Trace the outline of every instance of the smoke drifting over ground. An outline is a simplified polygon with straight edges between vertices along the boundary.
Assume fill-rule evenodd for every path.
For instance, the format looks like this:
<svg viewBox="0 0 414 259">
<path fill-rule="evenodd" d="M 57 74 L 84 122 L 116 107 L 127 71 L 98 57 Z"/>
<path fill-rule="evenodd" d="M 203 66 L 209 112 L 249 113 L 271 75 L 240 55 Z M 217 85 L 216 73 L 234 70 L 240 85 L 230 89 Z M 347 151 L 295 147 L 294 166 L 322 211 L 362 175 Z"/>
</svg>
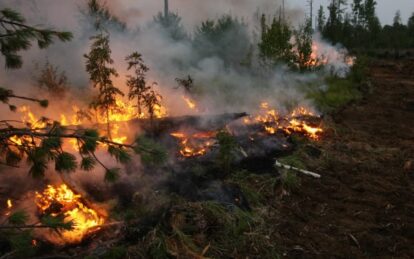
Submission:
<svg viewBox="0 0 414 259">
<path fill-rule="evenodd" d="M 216 54 L 201 54 L 197 44 L 192 42 L 197 26 L 207 19 L 216 19 L 225 14 L 230 14 L 247 24 L 246 34 L 249 38 L 244 42 L 239 42 L 239 46 L 225 46 L 230 42 L 223 38 L 223 48 L 250 51 L 252 67 L 258 62 L 256 49 L 259 31 L 259 13 L 265 13 L 269 16 L 278 15 L 281 5 L 276 1 L 265 0 L 257 1 L 190 1 L 184 0 L 170 1 L 170 11 L 175 12 L 182 17 L 182 23 L 187 37 L 173 40 L 160 25 L 153 22 L 153 17 L 163 9 L 163 1 L 143 1 L 119 0 L 106 2 L 112 13 L 127 25 L 127 30 L 122 32 L 109 29 L 115 66 L 121 76 L 114 80 L 117 86 L 126 91 L 125 82 L 127 76 L 125 57 L 134 51 L 139 51 L 150 68 L 149 81 L 157 81 L 171 115 L 191 112 L 185 106 L 181 97 L 182 93 L 172 88 L 176 85 L 175 78 L 190 75 L 195 79 L 195 85 L 204 98 L 198 100 L 204 108 L 202 110 L 210 113 L 239 110 L 256 104 L 266 97 L 272 96 L 271 102 L 278 105 L 291 98 L 296 102 L 304 101 L 302 94 L 294 89 L 299 84 L 316 78 L 312 76 L 300 76 L 292 74 L 282 67 L 264 74 L 256 69 L 246 69 L 240 66 L 228 65 L 223 57 Z M 24 53 L 24 67 L 16 71 L 1 71 L 1 84 L 25 93 L 30 93 L 34 82 L 33 77 L 36 71 L 33 67 L 37 64 L 42 66 L 46 60 L 66 73 L 70 83 L 76 89 L 90 89 L 83 54 L 88 52 L 90 44 L 89 38 L 97 33 L 93 26 L 93 22 L 82 13 L 87 13 L 86 1 L 19 0 L 17 1 L 3 1 L 1 7 L 10 7 L 22 12 L 31 24 L 40 24 L 74 32 L 74 39 L 68 43 L 57 43 L 45 50 L 33 49 Z M 292 10 L 287 7 L 286 16 L 293 25 L 303 22 L 304 16 L 300 10 Z M 236 53 L 231 58 L 238 58 L 239 64 L 247 58 Z"/>
<path fill-rule="evenodd" d="M 109 28 L 114 65 L 120 76 L 114 80 L 116 86 L 127 92 L 125 83 L 128 73 L 125 57 L 135 51 L 142 53 L 145 62 L 151 69 L 148 75 L 148 82 L 156 81 L 169 115 L 182 115 L 196 112 L 188 108 L 183 98 L 183 89 L 173 89 L 177 84 L 174 78 L 190 75 L 195 79 L 195 90 L 194 97 L 199 105 L 198 113 L 247 112 L 257 108 L 261 102 L 265 101 L 283 110 L 299 105 L 312 106 L 300 89 L 306 84 L 320 80 L 316 73 L 300 74 L 291 72 L 284 66 L 264 70 L 260 67 L 257 46 L 260 30 L 259 22 L 261 13 L 265 13 L 268 17 L 279 15 L 280 1 L 268 0 L 253 1 L 245 0 L 201 1 L 177 0 L 170 0 L 170 10 L 182 17 L 182 34 L 179 38 L 173 36 L 158 23 L 154 22 L 154 18 L 163 8 L 163 1 L 110 0 L 106 3 L 112 13 L 127 25 L 127 29 L 123 31 Z M 40 50 L 36 47 L 22 53 L 24 64 L 22 70 L 0 70 L 0 84 L 20 94 L 44 97 L 35 86 L 34 77 L 38 76 L 40 67 L 47 61 L 65 72 L 72 90 L 65 99 L 50 99 L 50 108 L 45 110 L 37 107 L 31 107 L 34 113 L 56 120 L 60 120 L 59 113 L 71 113 L 72 106 L 84 107 L 89 104 L 92 90 L 85 68 L 85 58 L 82 56 L 90 50 L 90 37 L 100 33 L 94 28 L 92 19 L 87 17 L 87 1 L 77 0 L 70 1 L 42 0 L 7 0 L 0 3 L 0 8 L 9 7 L 22 13 L 27 19 L 29 24 L 40 25 L 73 32 L 75 38 L 69 43 L 57 42 L 45 50 Z M 195 41 L 197 27 L 207 19 L 215 20 L 227 14 L 238 19 L 239 23 L 246 25 L 227 31 L 229 36 L 219 39 L 213 47 L 209 45 L 201 39 Z M 329 56 L 329 70 L 346 71 L 347 67 L 343 60 L 343 54 Z M 286 15 L 291 24 L 295 25 L 304 22 L 304 13 L 300 10 L 293 10 L 286 6 Z M 321 42 L 317 36 L 316 40 L 323 56 L 327 53 L 337 53 L 337 49 Z M 3 108 L 2 116 L 9 118 L 21 118 L 21 113 L 12 113 Z M 208 52 L 209 48 L 226 51 L 226 57 L 219 51 Z M 242 40 L 235 43 L 232 39 L 240 36 Z"/>
</svg>

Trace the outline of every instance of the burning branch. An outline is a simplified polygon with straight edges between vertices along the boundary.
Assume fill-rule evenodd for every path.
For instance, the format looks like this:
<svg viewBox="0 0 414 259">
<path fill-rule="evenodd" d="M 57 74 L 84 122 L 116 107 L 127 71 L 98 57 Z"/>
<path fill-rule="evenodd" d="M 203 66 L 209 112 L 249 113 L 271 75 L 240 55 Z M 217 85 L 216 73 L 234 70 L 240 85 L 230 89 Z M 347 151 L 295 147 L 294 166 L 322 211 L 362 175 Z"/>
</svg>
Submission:
<svg viewBox="0 0 414 259">
<path fill-rule="evenodd" d="M 138 138 L 134 143 L 130 144 L 117 143 L 105 137 L 101 137 L 96 130 L 84 129 L 78 129 L 72 133 L 66 133 L 67 129 L 61 127 L 57 122 L 51 126 L 41 129 L 19 128 L 8 127 L 0 129 L 0 147 L 3 151 L 1 155 L 6 165 L 15 166 L 26 156 L 31 165 L 30 173 L 34 176 L 43 176 L 47 168 L 48 161 L 52 160 L 55 161 L 55 169 L 60 172 L 70 172 L 75 171 L 78 167 L 75 156 L 63 150 L 63 139 L 74 140 L 77 144 L 77 150 L 82 159 L 80 166 L 82 169 L 88 171 L 93 169 L 96 163 L 100 164 L 106 171 L 105 179 L 109 181 L 116 180 L 119 169 L 112 169 L 105 166 L 94 153 L 100 145 L 106 146 L 110 155 L 123 164 L 129 162 L 131 158 L 128 150 L 132 150 L 138 154 L 147 154 L 147 156 L 156 156 L 161 154 L 162 152 L 158 147 L 154 148 L 150 145 L 142 145 L 138 144 Z"/>
</svg>

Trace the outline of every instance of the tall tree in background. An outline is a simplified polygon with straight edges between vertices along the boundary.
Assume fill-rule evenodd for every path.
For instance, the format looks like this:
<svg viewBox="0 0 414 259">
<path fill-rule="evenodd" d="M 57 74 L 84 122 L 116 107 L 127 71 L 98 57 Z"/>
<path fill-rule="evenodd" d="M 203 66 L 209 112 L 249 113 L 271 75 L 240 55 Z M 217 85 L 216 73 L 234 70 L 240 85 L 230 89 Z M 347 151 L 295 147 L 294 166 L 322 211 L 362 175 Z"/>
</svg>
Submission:
<svg viewBox="0 0 414 259">
<path fill-rule="evenodd" d="M 365 13 L 363 0 L 353 0 L 353 4 L 352 2 L 351 7 L 352 12 L 350 15 L 350 30 L 348 35 L 351 36 L 348 40 L 348 47 L 352 47 L 360 44 L 365 41 L 364 37 L 367 33 L 367 31 L 364 27 L 364 18 L 365 20 L 364 13 Z M 346 25 L 344 29 L 348 29 L 348 25 Z M 344 33 L 346 36 L 345 32 Z"/>
<path fill-rule="evenodd" d="M 378 41 L 379 32 L 380 33 L 381 31 L 381 25 L 379 19 L 376 14 L 376 6 L 377 4 L 375 0 L 365 0 L 364 7 L 364 18 L 365 26 L 369 33 L 369 38 L 365 40 L 369 41 L 371 46 L 375 44 L 372 44 Z"/>
<path fill-rule="evenodd" d="M 245 59 L 249 52 L 251 47 L 248 26 L 240 20 L 229 15 L 225 15 L 216 20 L 209 20 L 205 21 L 196 29 L 193 41 L 193 45 L 200 57 L 200 58 L 219 57 L 223 60 L 226 66 L 238 66 Z"/>
<path fill-rule="evenodd" d="M 331 0 L 331 2 L 328 6 L 329 13 L 329 17 L 323 32 L 323 36 L 329 39 L 334 43 L 340 42 L 341 38 L 341 34 L 343 18 L 344 11 L 342 6 L 346 4 L 346 0 Z"/>
<path fill-rule="evenodd" d="M 393 19 L 393 26 L 396 27 L 400 26 L 402 25 L 401 12 L 400 10 L 397 10 Z"/>
<path fill-rule="evenodd" d="M 170 38 L 175 41 L 181 41 L 188 40 L 188 36 L 183 26 L 181 21 L 182 19 L 178 14 L 170 12 L 167 16 L 163 15 L 164 14 L 160 12 L 157 16 L 154 17 L 153 22 L 151 25 L 159 26 L 159 28 L 163 30 L 164 34 L 168 36 Z"/>
<path fill-rule="evenodd" d="M 322 32 L 325 26 L 326 20 L 326 18 L 323 6 L 321 5 L 319 9 L 318 8 L 317 21 L 317 30 L 320 32 Z"/>
<path fill-rule="evenodd" d="M 364 5 L 362 1 L 363 0 L 353 0 L 353 2 L 351 6 L 352 12 L 352 25 L 355 27 L 360 26 L 363 24 L 364 18 Z"/>
<path fill-rule="evenodd" d="M 409 19 L 407 24 L 408 30 L 410 41 L 410 46 L 413 47 L 414 47 L 414 14 L 413 12 Z"/>
<path fill-rule="evenodd" d="M 392 45 L 394 49 L 394 54 L 397 58 L 400 54 L 400 50 L 405 47 L 409 46 L 410 41 L 408 36 L 407 38 L 406 35 L 408 35 L 408 27 L 403 24 L 402 25 L 401 12 L 398 10 L 395 14 L 394 18 L 393 19 L 392 32 L 390 36 L 392 40 Z"/>
<path fill-rule="evenodd" d="M 314 19 L 313 10 L 313 2 L 314 4 L 313 0 L 308 0 L 309 7 L 310 9 L 309 13 L 310 19 L 310 26 L 313 30 L 313 17 Z"/>
<path fill-rule="evenodd" d="M 150 70 L 145 64 L 140 53 L 135 52 L 125 58 L 128 64 L 128 70 L 134 69 L 133 70 L 135 74 L 134 76 L 129 75 L 126 83 L 129 88 L 129 92 L 128 96 L 130 100 L 136 99 L 137 105 L 138 116 L 142 116 L 142 109 L 143 103 L 148 92 L 152 88 L 149 86 L 147 86 L 146 77 L 146 73 Z"/>
<path fill-rule="evenodd" d="M 86 64 L 86 69 L 89 74 L 94 87 L 99 89 L 98 95 L 91 105 L 97 110 L 102 112 L 106 117 L 108 139 L 111 139 L 110 113 L 112 109 L 116 108 L 116 97 L 119 95 L 123 96 L 124 94 L 117 88 L 114 85 L 111 78 L 113 76 L 118 76 L 118 74 L 114 68 L 110 67 L 113 63 L 111 56 L 111 51 L 109 45 L 109 35 L 100 34 L 91 38 L 93 41 L 89 54 L 83 55 L 87 59 Z"/>
<path fill-rule="evenodd" d="M 261 41 L 259 44 L 259 49 L 261 57 L 265 60 L 270 60 L 273 64 L 282 63 L 286 63 L 292 65 L 294 60 L 294 56 L 292 50 L 292 45 L 290 41 L 292 36 L 292 32 L 288 24 L 284 22 L 281 18 L 278 19 L 274 18 L 270 26 L 267 25 L 265 15 L 262 15 L 261 24 L 262 33 L 261 37 Z"/>
<path fill-rule="evenodd" d="M 121 21 L 119 18 L 112 14 L 108 8 L 105 3 L 100 3 L 99 0 L 89 0 L 87 4 L 88 9 L 86 13 L 84 13 L 91 21 L 96 30 L 100 30 L 105 29 L 110 30 L 110 29 L 122 31 L 126 29 L 126 23 Z"/>
<path fill-rule="evenodd" d="M 312 35 L 313 33 L 311 20 L 308 18 L 304 25 L 301 25 L 298 30 L 294 32 L 295 40 L 295 45 L 297 52 L 296 62 L 300 71 L 304 71 L 308 70 L 313 67 L 313 61 L 311 56 L 312 54 Z"/>
<path fill-rule="evenodd" d="M 43 29 L 36 27 L 27 24 L 25 18 L 21 16 L 21 14 L 9 8 L 0 9 L 0 50 L 2 55 L 5 59 L 5 64 L 7 68 L 20 68 L 22 65 L 22 60 L 18 52 L 22 50 L 26 50 L 31 47 L 32 41 L 36 41 L 39 48 L 43 49 L 53 43 L 53 39 L 56 38 L 64 42 L 72 39 L 72 34 L 69 32 L 57 31 L 50 29 Z"/>
</svg>

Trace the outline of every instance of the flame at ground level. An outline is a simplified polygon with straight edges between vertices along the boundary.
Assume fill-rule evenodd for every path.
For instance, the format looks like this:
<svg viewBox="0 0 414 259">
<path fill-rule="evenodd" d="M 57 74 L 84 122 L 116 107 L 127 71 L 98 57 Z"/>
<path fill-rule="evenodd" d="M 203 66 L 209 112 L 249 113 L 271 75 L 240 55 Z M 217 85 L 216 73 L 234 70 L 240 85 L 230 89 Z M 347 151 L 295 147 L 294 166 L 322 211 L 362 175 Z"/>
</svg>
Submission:
<svg viewBox="0 0 414 259">
<path fill-rule="evenodd" d="M 197 103 L 193 100 L 190 98 L 186 96 L 182 96 L 183 99 L 186 103 L 188 107 L 192 110 L 196 110 L 196 111 L 198 110 L 197 105 Z"/>
<path fill-rule="evenodd" d="M 308 109 L 304 107 L 298 107 L 291 112 L 290 114 L 282 116 L 277 110 L 270 107 L 269 103 L 263 101 L 260 105 L 260 110 L 256 116 L 252 116 L 243 120 L 246 125 L 253 124 L 259 124 L 263 126 L 264 131 L 268 134 L 276 134 L 279 130 L 288 134 L 296 133 L 300 133 L 314 140 L 318 140 L 324 131 L 321 127 L 315 125 L 311 125 L 302 118 L 311 117 L 318 117 Z"/>
<path fill-rule="evenodd" d="M 35 198 L 35 202 L 39 210 L 43 215 L 47 214 L 53 217 L 64 216 L 64 223 L 73 222 L 73 229 L 61 231 L 61 235 L 65 243 L 80 243 L 86 235 L 98 230 L 100 226 L 104 223 L 105 219 L 94 210 L 87 207 L 82 200 L 82 195 L 76 194 L 64 184 L 56 187 L 49 184 L 46 189 L 41 193 L 36 192 Z"/>
<path fill-rule="evenodd" d="M 170 135 L 180 141 L 180 154 L 184 157 L 196 157 L 205 155 L 209 149 L 213 146 L 215 142 L 214 137 L 215 139 L 216 133 L 214 132 L 204 132 L 193 134 L 187 134 L 183 132 L 175 132 Z"/>
<path fill-rule="evenodd" d="M 11 199 L 7 199 L 6 203 L 7 211 L 5 214 L 7 216 L 9 216 L 11 212 L 11 210 L 13 207 L 13 203 Z"/>
<path fill-rule="evenodd" d="M 7 201 L 7 208 L 10 209 L 13 207 L 12 201 L 13 200 L 9 199 Z"/>
</svg>

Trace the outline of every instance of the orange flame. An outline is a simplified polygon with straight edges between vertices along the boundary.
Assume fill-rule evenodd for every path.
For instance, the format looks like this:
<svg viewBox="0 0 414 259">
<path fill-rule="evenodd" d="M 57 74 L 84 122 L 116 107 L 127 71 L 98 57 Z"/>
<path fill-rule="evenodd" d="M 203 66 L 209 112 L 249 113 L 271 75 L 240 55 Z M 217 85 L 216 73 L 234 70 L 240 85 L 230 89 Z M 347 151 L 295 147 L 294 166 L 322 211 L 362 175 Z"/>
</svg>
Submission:
<svg viewBox="0 0 414 259">
<path fill-rule="evenodd" d="M 137 109 L 132 103 L 123 101 L 120 97 L 116 101 L 116 108 L 110 110 L 109 115 L 109 121 L 114 123 L 111 124 L 111 135 L 113 141 L 122 144 L 126 143 L 128 139 L 126 132 L 118 125 L 115 123 L 122 122 L 126 122 L 138 118 L 150 118 L 148 113 L 137 114 Z M 33 129 L 42 129 L 47 127 L 47 123 L 35 115 L 28 106 L 23 106 L 18 110 L 22 115 L 21 120 Z M 58 114 L 60 124 L 63 126 L 76 126 L 89 123 L 84 119 L 80 119 L 77 113 L 81 110 L 77 106 L 73 106 L 71 112 Z M 89 110 L 90 114 L 94 114 L 93 118 L 97 124 L 107 124 L 107 119 L 106 114 L 97 113 L 93 109 Z M 154 114 L 155 118 L 162 118 L 168 115 L 167 109 L 161 105 L 155 105 L 154 110 Z M 16 137 L 12 137 L 9 141 L 13 141 L 17 145 L 22 145 L 24 141 L 20 138 Z M 71 140 L 70 143 L 73 148 L 77 149 L 76 141 Z"/>
<path fill-rule="evenodd" d="M 7 216 L 9 216 L 11 212 L 12 207 L 13 209 L 13 204 L 11 199 L 7 199 L 6 203 L 7 209 L 8 211 L 4 214 Z"/>
<path fill-rule="evenodd" d="M 186 96 L 182 96 L 182 97 L 186 103 L 189 108 L 193 110 L 197 110 L 197 106 L 196 102 L 191 99 L 190 98 Z"/>
<path fill-rule="evenodd" d="M 217 133 L 213 132 L 205 132 L 193 134 L 189 136 L 182 132 L 177 132 L 169 134 L 180 141 L 181 148 L 179 152 L 184 157 L 197 157 L 205 155 L 209 149 L 213 146 L 215 142 L 213 139 Z"/>
<path fill-rule="evenodd" d="M 86 206 L 82 201 L 82 195 L 76 194 L 64 184 L 57 187 L 50 185 L 41 193 L 36 192 L 35 198 L 35 202 L 39 210 L 43 214 L 49 214 L 54 217 L 63 216 L 65 223 L 72 222 L 73 224 L 73 229 L 69 230 L 63 230 L 61 234 L 66 243 L 79 243 L 87 235 L 99 229 L 99 228 L 105 221 L 103 217 L 99 215 L 96 211 Z"/>
<path fill-rule="evenodd" d="M 34 129 L 37 128 L 45 128 L 47 125 L 43 120 L 36 117 L 31 111 L 30 107 L 26 106 L 23 106 L 19 108 L 19 112 L 23 114 L 22 121 L 27 124 L 31 126 L 30 127 Z"/>
<path fill-rule="evenodd" d="M 8 199 L 7 202 L 7 208 L 10 209 L 13 207 L 13 204 L 11 199 Z"/>
<path fill-rule="evenodd" d="M 260 105 L 260 110 L 259 114 L 253 117 L 243 119 L 245 124 L 262 124 L 265 132 L 272 135 L 277 133 L 278 131 L 282 131 L 288 134 L 291 134 L 295 132 L 303 134 L 314 140 L 318 140 L 320 136 L 323 132 L 323 129 L 319 127 L 309 125 L 306 121 L 305 121 L 300 117 L 310 116 L 315 117 L 314 113 L 304 107 L 298 107 L 292 111 L 292 113 L 284 117 L 279 114 L 276 110 L 271 108 L 268 102 L 262 102 Z"/>
</svg>

